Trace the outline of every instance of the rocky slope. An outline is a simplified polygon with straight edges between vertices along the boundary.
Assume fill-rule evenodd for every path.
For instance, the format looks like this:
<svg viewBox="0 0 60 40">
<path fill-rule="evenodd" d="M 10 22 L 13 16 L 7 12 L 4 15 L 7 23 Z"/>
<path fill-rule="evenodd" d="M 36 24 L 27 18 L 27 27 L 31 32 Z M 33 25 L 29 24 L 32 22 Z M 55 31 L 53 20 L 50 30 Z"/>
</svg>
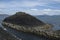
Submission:
<svg viewBox="0 0 60 40">
<path fill-rule="evenodd" d="M 42 21 L 38 20 L 34 17 L 30 15 L 23 12 L 17 12 L 16 14 L 6 18 L 4 21 L 6 22 L 15 24 L 28 27 L 28 26 L 32 27 L 30 26 L 35 26 L 44 25 L 44 23 Z"/>
<path fill-rule="evenodd" d="M 57 33 L 59 32 L 53 31 L 52 26 L 53 28 L 53 26 L 49 24 L 45 23 L 40 20 L 39 20 L 36 18 L 30 15 L 25 13 L 26 12 L 17 12 L 16 14 L 11 16 L 4 19 L 2 23 L 5 28 L 7 27 L 15 29 L 21 31 L 26 32 L 30 32 L 38 35 L 42 35 L 46 37 L 52 38 L 56 39 L 54 38 L 60 38 L 60 34 Z"/>
</svg>

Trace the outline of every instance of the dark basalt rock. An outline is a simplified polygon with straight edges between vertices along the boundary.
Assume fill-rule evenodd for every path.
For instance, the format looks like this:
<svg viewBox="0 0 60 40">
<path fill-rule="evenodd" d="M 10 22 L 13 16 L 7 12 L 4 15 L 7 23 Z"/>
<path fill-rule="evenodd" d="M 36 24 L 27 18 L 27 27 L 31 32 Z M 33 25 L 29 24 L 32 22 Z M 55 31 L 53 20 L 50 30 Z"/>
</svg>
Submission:
<svg viewBox="0 0 60 40">
<path fill-rule="evenodd" d="M 6 18 L 5 20 L 4 18 L 4 22 L 12 23 L 15 24 L 28 27 L 28 26 L 32 27 L 31 26 L 35 27 L 33 26 L 38 26 L 46 24 L 36 18 L 30 15 L 25 13 L 26 12 L 17 12 L 16 14 Z"/>
</svg>

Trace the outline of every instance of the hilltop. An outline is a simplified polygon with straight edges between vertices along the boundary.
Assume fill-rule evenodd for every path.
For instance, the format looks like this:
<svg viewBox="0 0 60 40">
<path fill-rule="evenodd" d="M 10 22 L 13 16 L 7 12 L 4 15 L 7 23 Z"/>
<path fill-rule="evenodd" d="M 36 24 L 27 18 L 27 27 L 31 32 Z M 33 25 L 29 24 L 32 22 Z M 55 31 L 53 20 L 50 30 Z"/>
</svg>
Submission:
<svg viewBox="0 0 60 40">
<path fill-rule="evenodd" d="M 6 22 L 7 22 L 19 25 L 28 27 L 28 26 L 32 27 L 30 26 L 38 26 L 46 24 L 45 23 L 39 20 L 33 16 L 30 15 L 24 12 L 17 12 L 16 14 L 8 17 L 3 20 Z"/>
</svg>

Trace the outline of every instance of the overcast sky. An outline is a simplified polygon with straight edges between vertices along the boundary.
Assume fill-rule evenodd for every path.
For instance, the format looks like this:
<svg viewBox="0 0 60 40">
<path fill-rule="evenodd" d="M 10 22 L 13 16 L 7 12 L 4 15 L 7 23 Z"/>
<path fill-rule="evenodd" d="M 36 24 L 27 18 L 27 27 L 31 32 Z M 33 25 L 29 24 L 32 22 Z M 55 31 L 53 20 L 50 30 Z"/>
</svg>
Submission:
<svg viewBox="0 0 60 40">
<path fill-rule="evenodd" d="M 32 15 L 60 15 L 60 0 L 0 0 L 0 14 L 14 14 L 19 11 L 22 11 L 28 13 Z"/>
</svg>

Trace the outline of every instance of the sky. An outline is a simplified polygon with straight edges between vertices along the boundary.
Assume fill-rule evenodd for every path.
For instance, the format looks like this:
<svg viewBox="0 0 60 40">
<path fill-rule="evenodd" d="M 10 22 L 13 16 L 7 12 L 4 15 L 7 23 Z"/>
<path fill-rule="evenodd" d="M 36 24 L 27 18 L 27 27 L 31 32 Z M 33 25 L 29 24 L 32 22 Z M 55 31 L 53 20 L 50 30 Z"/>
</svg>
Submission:
<svg viewBox="0 0 60 40">
<path fill-rule="evenodd" d="M 17 12 L 21 12 L 19 11 L 25 12 L 32 15 L 60 15 L 60 0 L 0 0 L 0 14 L 7 14 L 11 15 L 16 13 Z"/>
</svg>

